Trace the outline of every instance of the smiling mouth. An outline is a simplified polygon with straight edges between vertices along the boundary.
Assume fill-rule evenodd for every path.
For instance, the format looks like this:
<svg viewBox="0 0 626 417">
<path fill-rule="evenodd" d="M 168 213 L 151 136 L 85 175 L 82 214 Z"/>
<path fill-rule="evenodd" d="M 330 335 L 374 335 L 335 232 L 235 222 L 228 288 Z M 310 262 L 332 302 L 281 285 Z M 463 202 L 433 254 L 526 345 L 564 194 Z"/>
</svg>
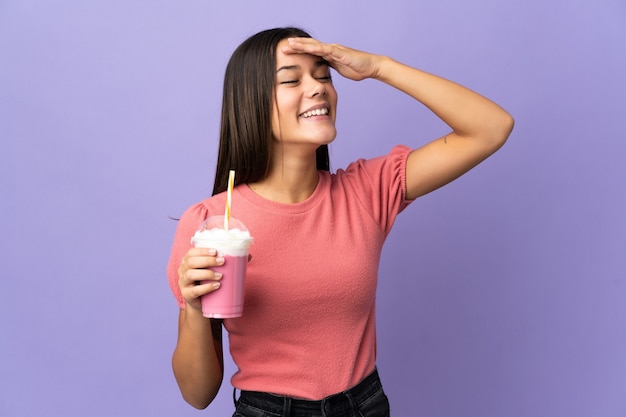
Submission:
<svg viewBox="0 0 626 417">
<path fill-rule="evenodd" d="M 327 108 L 322 108 L 318 109 L 312 110 L 301 114 L 300 117 L 305 118 L 309 118 L 315 116 L 319 116 L 328 115 L 329 113 L 329 109 Z"/>
</svg>

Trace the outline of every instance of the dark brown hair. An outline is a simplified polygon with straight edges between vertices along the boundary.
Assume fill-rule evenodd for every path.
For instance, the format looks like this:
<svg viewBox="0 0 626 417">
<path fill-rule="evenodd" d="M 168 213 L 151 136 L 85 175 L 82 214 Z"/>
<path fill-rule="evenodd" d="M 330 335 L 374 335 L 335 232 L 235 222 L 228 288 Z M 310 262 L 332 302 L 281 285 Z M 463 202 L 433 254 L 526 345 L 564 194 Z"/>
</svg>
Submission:
<svg viewBox="0 0 626 417">
<path fill-rule="evenodd" d="M 245 40 L 233 53 L 226 68 L 224 83 L 219 147 L 213 195 L 227 190 L 228 174 L 231 169 L 236 171 L 235 185 L 260 181 L 268 174 L 273 143 L 271 129 L 272 106 L 276 81 L 276 47 L 281 40 L 291 37 L 312 37 L 300 28 L 287 27 L 266 30 L 258 33 Z M 317 148 L 317 169 L 329 171 L 329 157 L 327 144 Z"/>
</svg>

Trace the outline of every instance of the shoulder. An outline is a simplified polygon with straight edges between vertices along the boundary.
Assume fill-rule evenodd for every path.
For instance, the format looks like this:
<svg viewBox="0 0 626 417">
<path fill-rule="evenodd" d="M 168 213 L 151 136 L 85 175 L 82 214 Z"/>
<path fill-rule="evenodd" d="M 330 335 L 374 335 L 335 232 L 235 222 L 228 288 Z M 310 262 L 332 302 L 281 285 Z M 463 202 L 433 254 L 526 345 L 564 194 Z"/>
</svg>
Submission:
<svg viewBox="0 0 626 417">
<path fill-rule="evenodd" d="M 339 169 L 332 177 L 335 182 L 341 183 L 347 181 L 353 185 L 356 183 L 366 183 L 374 186 L 378 185 L 383 186 L 388 183 L 397 181 L 403 185 L 405 181 L 406 165 L 409 155 L 413 150 L 405 145 L 395 145 L 388 154 L 383 155 L 367 159 L 363 158 L 357 160 L 351 163 L 344 169 Z"/>
<path fill-rule="evenodd" d="M 186 234 L 193 230 L 193 233 L 205 219 L 211 215 L 216 214 L 222 214 L 224 209 L 225 197 L 220 194 L 209 197 L 190 206 L 184 211 L 179 221 L 178 229 L 186 232 Z"/>
<path fill-rule="evenodd" d="M 216 214 L 221 214 L 223 211 L 226 198 L 226 192 L 208 197 L 200 201 L 193 204 L 186 209 L 182 215 L 181 220 L 187 218 L 193 218 L 195 219 L 200 217 L 205 218 L 209 215 Z"/>
<path fill-rule="evenodd" d="M 355 198 L 378 223 L 384 231 L 388 233 L 396 215 L 411 203 L 406 198 L 406 171 L 407 161 L 412 149 L 403 145 L 396 145 L 388 154 L 368 159 L 360 159 L 352 163 L 344 170 L 339 170 L 333 177 L 333 187 L 345 194 Z"/>
<path fill-rule="evenodd" d="M 388 154 L 370 158 L 361 158 L 349 164 L 345 170 L 338 170 L 337 175 L 349 174 L 364 170 L 373 172 L 387 170 L 396 170 L 405 168 L 407 159 L 412 150 L 411 148 L 405 145 L 395 145 Z"/>
</svg>

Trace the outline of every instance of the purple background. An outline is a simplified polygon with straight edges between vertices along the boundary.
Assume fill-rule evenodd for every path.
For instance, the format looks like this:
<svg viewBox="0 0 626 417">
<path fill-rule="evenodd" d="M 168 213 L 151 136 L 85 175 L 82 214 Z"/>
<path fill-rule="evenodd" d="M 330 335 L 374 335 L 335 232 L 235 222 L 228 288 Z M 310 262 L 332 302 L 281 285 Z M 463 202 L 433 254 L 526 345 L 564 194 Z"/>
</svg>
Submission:
<svg viewBox="0 0 626 417">
<path fill-rule="evenodd" d="M 379 292 L 379 365 L 395 416 L 617 417 L 626 415 L 626 176 L 624 127 L 626 86 L 626 4 L 623 0 L 573 1 L 534 0 L 499 2 L 484 0 L 313 2 L 111 0 L 65 1 L 4 0 L 0 2 L 0 262 L 0 415 L 8 417 L 57 416 L 192 416 L 200 414 L 182 401 L 169 367 L 178 311 L 166 282 L 165 267 L 176 223 L 168 218 L 211 193 L 223 73 L 229 54 L 247 36 L 266 27 L 291 24 L 303 26 L 320 39 L 384 54 L 467 85 L 502 104 L 516 117 L 516 128 L 502 151 L 458 181 L 416 202 L 400 217 L 383 254 Z M 404 95 L 375 81 L 354 82 L 336 79 L 340 98 L 339 135 L 330 152 L 335 169 L 356 158 L 382 154 L 399 142 L 417 146 L 447 131 L 444 125 Z M 206 415 L 230 416 L 232 409 L 228 379 Z"/>
</svg>

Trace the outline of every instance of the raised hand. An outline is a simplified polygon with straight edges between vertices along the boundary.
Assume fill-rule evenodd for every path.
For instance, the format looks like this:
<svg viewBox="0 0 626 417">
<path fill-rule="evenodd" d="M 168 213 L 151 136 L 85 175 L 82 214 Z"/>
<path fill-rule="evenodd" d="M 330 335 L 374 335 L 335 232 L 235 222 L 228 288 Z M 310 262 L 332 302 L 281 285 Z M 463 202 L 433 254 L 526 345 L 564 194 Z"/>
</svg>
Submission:
<svg viewBox="0 0 626 417">
<path fill-rule="evenodd" d="M 323 43 L 311 38 L 289 38 L 286 43 L 282 46 L 282 52 L 286 54 L 308 54 L 318 56 L 322 58 L 341 75 L 347 78 L 357 81 L 367 78 L 378 78 L 379 65 L 382 58 L 381 56 L 360 51 L 336 44 L 329 44 Z"/>
</svg>

